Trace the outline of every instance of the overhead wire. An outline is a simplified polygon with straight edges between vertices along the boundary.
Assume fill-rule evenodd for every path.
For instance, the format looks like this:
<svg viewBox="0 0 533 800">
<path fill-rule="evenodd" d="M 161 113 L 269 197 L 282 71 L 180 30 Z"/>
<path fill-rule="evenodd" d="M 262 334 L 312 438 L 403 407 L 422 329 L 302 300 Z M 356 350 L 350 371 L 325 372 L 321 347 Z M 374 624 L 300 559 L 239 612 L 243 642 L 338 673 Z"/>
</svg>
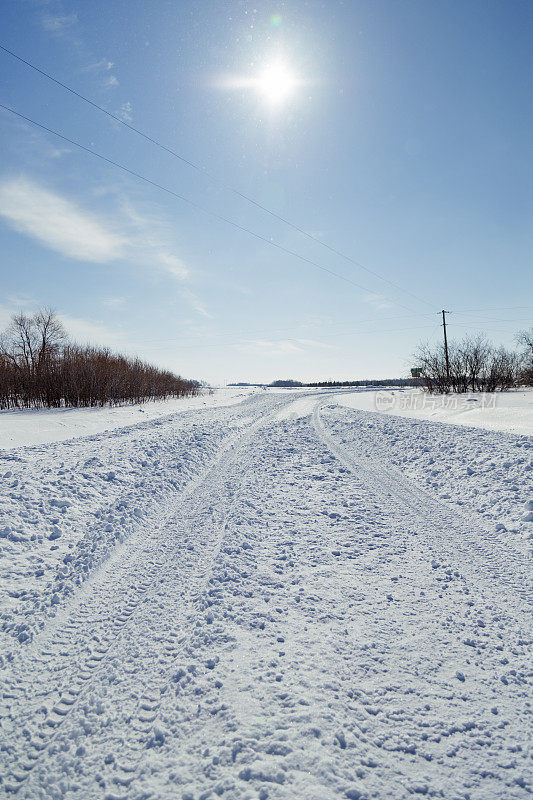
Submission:
<svg viewBox="0 0 533 800">
<path fill-rule="evenodd" d="M 453 334 L 453 328 L 460 328 L 464 330 L 472 330 L 478 333 L 500 333 L 511 334 L 516 331 L 516 328 L 500 328 L 486 327 L 481 323 L 474 324 L 462 323 L 455 323 L 453 326 L 447 325 L 449 332 Z"/>
<path fill-rule="evenodd" d="M 313 341 L 304 335 L 298 336 L 284 336 L 280 338 L 263 342 L 256 337 L 261 334 L 256 334 L 254 338 L 237 338 L 233 341 L 204 341 L 193 344 L 180 344 L 178 349 L 186 349 L 228 347 L 250 344 L 262 344 L 275 346 L 287 342 L 292 342 L 303 345 Z M 363 335 L 374 335 L 403 332 L 405 331 L 430 329 L 433 333 L 441 330 L 441 325 L 428 324 L 394 328 L 385 328 L 381 330 L 371 329 L 344 331 L 328 334 L 321 334 L 319 339 L 330 339 L 340 337 Z M 181 341 L 179 337 L 151 340 L 143 339 L 141 343 L 151 345 L 164 344 Z M 477 330 L 476 326 L 465 323 L 455 323 L 454 327 Z M 492 329 L 486 329 L 491 333 L 509 333 L 508 329 Z M 223 336 L 231 338 L 231 334 L 221 334 L 211 338 L 220 340 Z M 380 323 L 385 320 L 379 320 Z"/>
<path fill-rule="evenodd" d="M 469 315 L 470 319 L 474 321 L 479 323 L 490 322 L 500 322 L 505 323 L 520 324 L 524 323 L 527 324 L 531 322 L 530 318 L 526 320 L 522 319 L 506 319 L 493 317 L 489 317 L 477 315 Z M 451 321 L 450 324 L 454 324 Z"/>
<path fill-rule="evenodd" d="M 238 339 L 237 343 L 257 341 L 258 337 L 276 335 L 283 338 L 279 341 L 293 341 L 303 343 L 311 337 L 319 335 L 320 339 L 341 336 L 355 335 L 360 332 L 366 334 L 380 332 L 375 330 L 357 330 L 339 331 L 335 333 L 313 333 L 313 331 L 303 331 L 298 334 L 284 329 L 271 329 L 246 333 L 249 338 L 243 339 Z M 213 334 L 206 333 L 203 342 L 194 345 L 194 347 L 207 346 L 205 347 L 219 346 L 212 344 L 209 340 L 238 338 L 238 333 L 228 332 Z M 407 320 L 411 318 L 404 315 L 396 315 L 391 317 L 367 318 L 358 321 L 356 325 L 362 325 L 368 323 L 373 323 L 377 325 L 394 320 Z M 155 339 L 142 339 L 143 344 L 151 344 L 177 342 L 181 342 L 181 337 L 166 337 Z M 474 328 L 475 326 L 465 322 L 454 322 L 448 323 L 449 327 Z M 511 320 L 489 319 L 488 322 L 516 324 L 522 322 L 521 320 Z M 328 332 L 332 328 L 347 325 L 350 321 L 343 321 L 335 323 L 328 323 Z M 394 332 L 398 330 L 407 330 L 415 328 L 386 329 L 387 332 Z M 428 313 L 423 313 L 418 316 L 429 318 L 434 315 Z M 442 323 L 434 326 L 437 331 L 442 328 Z M 483 319 L 475 325 L 483 325 Z M 423 328 L 432 326 L 419 326 Z M 221 347 L 226 343 L 221 342 Z"/>
<path fill-rule="evenodd" d="M 519 306 L 512 306 L 506 307 L 502 306 L 486 308 L 468 309 L 454 309 L 453 313 L 460 314 L 480 312 L 501 311 L 514 310 L 529 309 L 533 309 L 533 306 L 527 305 L 523 305 Z"/>
<path fill-rule="evenodd" d="M 272 329 L 248 332 L 247 336 L 259 337 L 264 335 L 269 336 L 275 335 L 286 336 L 292 335 L 295 338 L 303 339 L 308 338 L 313 335 L 310 331 L 297 334 L 292 331 L 288 332 L 285 327 L 280 329 Z M 360 325 L 370 323 L 380 324 L 393 320 L 403 320 L 408 321 L 412 317 L 405 315 L 397 315 L 389 317 L 373 317 L 360 320 L 355 324 Z M 238 336 L 240 332 L 228 332 L 224 333 L 218 333 L 214 335 L 206 333 L 205 338 L 234 338 Z M 180 337 L 167 338 L 163 339 L 147 339 L 143 338 L 143 343 L 181 341 Z M 332 328 L 337 328 L 341 325 L 353 324 L 353 320 L 334 323 L 328 323 L 328 331 Z M 428 313 L 419 315 L 422 317 L 431 317 L 432 315 Z"/>
<path fill-rule="evenodd" d="M 227 224 L 297 259 L 354 286 L 359 289 L 372 294 L 372 290 L 333 270 L 291 249 L 284 246 L 272 239 L 262 235 L 241 224 L 207 208 L 185 196 L 98 152 L 54 130 L 24 115 L 7 105 L 0 103 L 0 108 L 25 121 L 49 133 L 97 158 L 154 187 L 182 201 L 199 211 L 219 221 Z M 406 306 L 396 302 L 397 306 L 403 308 L 412 313 L 418 313 Z"/>
<path fill-rule="evenodd" d="M 430 302 L 384 276 L 302 228 L 285 217 L 269 208 L 245 193 L 237 189 L 199 165 L 180 154 L 157 139 L 141 130 L 123 118 L 111 112 L 65 83 L 8 48 L 0 43 L 0 50 L 28 67 L 118 123 L 204 176 L 209 180 L 242 199 L 284 224 L 301 235 L 325 248 L 332 253 L 393 287 L 397 290 L 428 306 L 434 306 Z"/>
<path fill-rule="evenodd" d="M 370 333 L 374 335 L 378 335 L 382 333 L 402 332 L 412 330 L 418 330 L 438 327 L 431 324 L 419 326 L 411 326 L 399 328 L 385 329 L 379 331 L 371 330 L 353 331 L 324 335 L 320 338 L 334 338 L 338 336 L 367 335 Z M 232 342 L 207 343 L 187 344 L 181 345 L 179 349 L 201 348 L 208 347 L 230 347 L 248 344 L 258 344 L 262 343 L 255 338 L 248 338 L 244 339 L 238 339 Z M 273 345 L 280 344 L 287 342 L 293 342 L 299 344 L 305 344 L 306 337 L 283 337 L 285 338 L 266 342 L 265 344 Z M 159 341 L 166 343 L 174 340 L 167 339 L 163 340 L 156 340 L 153 344 Z M 146 340 L 143 339 L 143 343 L 151 343 Z"/>
<path fill-rule="evenodd" d="M 234 187 L 157 139 L 141 130 L 126 120 L 110 111 L 0 43 L 0 50 L 18 61 L 108 117 L 177 159 L 209 180 L 244 200 L 309 239 L 396 289 L 427 305 L 432 304 L 363 264 L 345 253 L 330 245 L 248 195 Z M 372 292 L 368 288 L 337 272 L 284 246 L 277 242 L 206 208 L 184 196 L 111 159 L 16 111 L 8 106 L 0 104 L 4 110 L 82 150 L 179 199 L 200 211 L 290 255 L 314 267 L 355 286 L 363 291 Z M 517 306 L 454 310 L 455 314 L 495 311 L 529 309 L 533 306 Z M 479 320 L 485 322 L 506 322 L 515 323 L 519 320 L 491 319 Z M 412 313 L 412 309 L 397 303 L 398 306 Z M 453 323 L 462 327 L 461 323 Z"/>
</svg>

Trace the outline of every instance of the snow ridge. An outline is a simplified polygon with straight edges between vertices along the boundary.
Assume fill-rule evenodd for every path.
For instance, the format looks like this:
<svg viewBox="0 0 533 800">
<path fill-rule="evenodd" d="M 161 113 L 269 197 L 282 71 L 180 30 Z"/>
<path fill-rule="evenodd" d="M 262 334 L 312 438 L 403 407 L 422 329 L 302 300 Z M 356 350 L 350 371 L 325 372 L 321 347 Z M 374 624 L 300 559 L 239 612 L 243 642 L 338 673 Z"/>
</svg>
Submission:
<svg viewBox="0 0 533 800">
<path fill-rule="evenodd" d="M 39 555 L 48 576 L 38 591 L 39 602 L 7 605 L 1 705 L 0 793 L 21 798 L 104 800 L 216 800 L 338 800 L 402 800 L 418 796 L 463 800 L 524 800 L 531 792 L 526 733 L 531 727 L 531 617 L 528 607 L 529 521 L 522 519 L 529 497 L 529 439 L 422 422 L 391 420 L 374 414 L 329 407 L 321 394 L 265 395 L 231 408 L 196 411 L 98 437 L 12 453 L 15 487 L 7 477 L 9 513 L 19 514 L 16 531 L 28 541 L 4 540 L 10 551 L 1 575 L 13 585 L 24 584 Z M 59 604 L 49 603 L 63 557 L 92 536 L 97 546 L 85 580 L 74 581 L 81 563 L 73 559 L 73 592 L 61 591 Z M 31 540 L 31 530 L 51 530 L 54 524 L 62 531 L 58 539 Z M 47 502 L 26 505 L 42 480 Z M 468 475 L 462 455 L 475 452 L 477 467 Z M 498 528 L 494 495 L 505 519 L 518 521 Z M 443 472 L 431 476 L 431 454 L 441 459 Z M 84 469 L 90 478 L 78 479 L 77 464 L 98 458 Z M 13 636 L 23 619 L 32 637 Z M 502 480 L 512 470 L 512 485 Z"/>
</svg>

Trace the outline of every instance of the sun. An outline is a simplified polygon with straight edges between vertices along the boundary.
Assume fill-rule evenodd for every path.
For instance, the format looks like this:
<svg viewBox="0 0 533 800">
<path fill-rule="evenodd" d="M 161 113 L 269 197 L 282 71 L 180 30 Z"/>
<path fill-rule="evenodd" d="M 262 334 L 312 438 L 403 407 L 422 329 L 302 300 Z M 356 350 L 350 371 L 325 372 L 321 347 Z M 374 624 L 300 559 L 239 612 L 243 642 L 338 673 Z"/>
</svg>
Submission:
<svg viewBox="0 0 533 800">
<path fill-rule="evenodd" d="M 254 82 L 256 88 L 265 99 L 272 105 L 278 105 L 282 103 L 292 95 L 301 82 L 298 78 L 285 63 L 279 61 L 266 66 Z"/>
<path fill-rule="evenodd" d="M 262 62 L 256 61 L 252 66 L 255 70 L 246 76 L 242 75 L 227 75 L 216 78 L 215 84 L 223 89 L 236 90 L 246 90 L 255 94 L 263 105 L 268 105 L 272 109 L 280 108 L 287 100 L 292 98 L 296 91 L 308 83 L 301 78 L 282 57 L 276 57 Z"/>
</svg>

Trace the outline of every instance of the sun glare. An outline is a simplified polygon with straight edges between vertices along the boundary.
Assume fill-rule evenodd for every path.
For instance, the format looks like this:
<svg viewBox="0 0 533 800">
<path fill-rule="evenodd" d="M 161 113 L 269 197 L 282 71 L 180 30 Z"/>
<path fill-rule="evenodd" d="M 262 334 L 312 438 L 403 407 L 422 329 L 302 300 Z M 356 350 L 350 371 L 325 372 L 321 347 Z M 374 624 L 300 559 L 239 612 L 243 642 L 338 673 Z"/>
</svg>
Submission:
<svg viewBox="0 0 533 800">
<path fill-rule="evenodd" d="M 295 90 L 300 83 L 299 79 L 295 75 L 283 62 L 276 62 L 265 68 L 259 75 L 255 82 L 256 88 L 266 99 L 270 104 L 277 105 L 285 101 Z"/>
<path fill-rule="evenodd" d="M 235 90 L 242 89 L 249 90 L 259 97 L 260 101 L 267 104 L 272 108 L 279 107 L 294 95 L 297 89 L 304 86 L 306 82 L 299 77 L 284 60 L 279 58 L 268 62 L 263 62 L 262 68 L 256 61 L 256 70 L 247 76 L 239 75 L 233 75 L 221 76 L 216 79 L 216 85 L 225 89 Z"/>
</svg>

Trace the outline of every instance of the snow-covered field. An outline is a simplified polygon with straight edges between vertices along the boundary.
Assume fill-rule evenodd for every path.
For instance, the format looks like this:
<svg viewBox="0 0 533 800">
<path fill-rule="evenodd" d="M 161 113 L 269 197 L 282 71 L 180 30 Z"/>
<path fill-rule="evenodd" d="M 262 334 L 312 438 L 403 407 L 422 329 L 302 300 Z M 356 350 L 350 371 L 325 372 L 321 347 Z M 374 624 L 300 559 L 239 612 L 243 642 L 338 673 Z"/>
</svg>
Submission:
<svg viewBox="0 0 533 800">
<path fill-rule="evenodd" d="M 533 538 L 533 440 L 530 436 L 389 415 L 350 407 L 357 393 L 240 391 L 220 402 L 212 397 L 171 414 L 155 407 L 152 417 L 133 408 L 117 420 L 78 421 L 68 437 L 57 427 L 30 447 L 14 447 L 18 431 L 0 454 L 1 704 L 0 795 L 27 798 L 227 800 L 398 800 L 420 796 L 459 800 L 513 800 L 531 796 L 531 549 Z M 0 416 L 5 439 L 7 415 Z"/>
<path fill-rule="evenodd" d="M 304 389 L 288 391 L 283 389 L 248 387 L 225 387 L 211 391 L 204 390 L 199 397 L 182 398 L 109 408 L 81 409 L 15 410 L 0 412 L 0 450 L 63 441 L 73 438 L 111 431 L 184 411 L 231 405 L 257 394 L 278 394 L 307 397 L 309 391 Z M 533 390 L 512 391 L 505 394 L 430 396 L 418 390 L 403 389 L 377 390 L 363 388 L 352 390 L 317 390 L 317 395 L 334 396 L 339 403 L 351 408 L 408 417 L 479 427 L 486 429 L 533 435 Z M 302 407 L 307 408 L 305 399 Z"/>
<path fill-rule="evenodd" d="M 533 389 L 515 390 L 503 393 L 458 395 L 454 394 L 433 396 L 416 389 L 397 389 L 376 391 L 358 391 L 344 393 L 340 402 L 348 407 L 361 410 L 375 411 L 396 416 L 450 423 L 512 433 L 533 435 Z"/>
<path fill-rule="evenodd" d="M 173 399 L 143 403 L 142 405 L 133 405 L 99 408 L 70 408 L 66 409 L 12 410 L 0 412 L 0 449 L 14 448 L 37 444 L 45 444 L 114 430 L 180 412 L 208 407 L 234 404 L 255 393 L 260 390 L 249 388 L 227 388 L 215 390 L 212 394 L 205 390 L 198 397 Z"/>
</svg>

